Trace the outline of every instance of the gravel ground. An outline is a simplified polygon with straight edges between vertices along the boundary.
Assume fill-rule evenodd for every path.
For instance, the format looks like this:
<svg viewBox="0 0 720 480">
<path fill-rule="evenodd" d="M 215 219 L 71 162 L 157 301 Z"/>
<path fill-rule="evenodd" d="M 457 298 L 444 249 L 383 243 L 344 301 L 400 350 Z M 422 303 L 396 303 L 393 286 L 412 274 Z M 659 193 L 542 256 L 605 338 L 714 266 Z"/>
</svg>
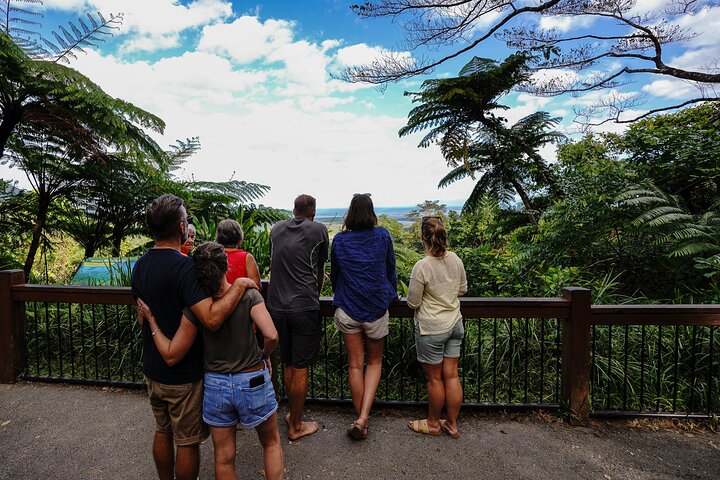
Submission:
<svg viewBox="0 0 720 480">
<path fill-rule="evenodd" d="M 421 410 L 377 410 L 370 421 L 370 437 L 363 442 L 354 442 L 345 435 L 345 428 L 353 419 L 348 409 L 311 405 L 306 416 L 322 425 L 317 434 L 296 442 L 285 441 L 287 479 L 426 479 L 445 478 L 468 479 L 603 479 L 720 479 L 720 435 L 698 429 L 678 428 L 670 422 L 643 422 L 635 421 L 595 422 L 592 428 L 570 427 L 550 415 L 510 416 L 467 413 L 461 419 L 461 439 L 454 440 L 447 436 L 429 437 L 412 432 L 406 426 L 407 420 L 422 416 Z M 0 479 L 136 479 L 153 478 L 155 473 L 150 448 L 154 424 L 147 398 L 143 392 L 22 383 L 14 385 L 0 385 Z M 262 479 L 261 450 L 254 431 L 238 432 L 238 470 L 240 478 Z M 201 479 L 212 478 L 213 444 L 208 439 L 201 448 Z M 285 425 L 281 420 L 281 435 L 285 438 Z"/>
</svg>

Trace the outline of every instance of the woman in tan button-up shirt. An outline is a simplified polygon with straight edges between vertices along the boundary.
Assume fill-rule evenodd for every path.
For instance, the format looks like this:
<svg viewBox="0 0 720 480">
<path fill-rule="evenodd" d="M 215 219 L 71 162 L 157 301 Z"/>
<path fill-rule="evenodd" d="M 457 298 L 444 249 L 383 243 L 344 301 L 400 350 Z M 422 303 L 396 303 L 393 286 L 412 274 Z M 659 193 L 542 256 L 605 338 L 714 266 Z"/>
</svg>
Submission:
<svg viewBox="0 0 720 480">
<path fill-rule="evenodd" d="M 467 292 L 467 281 L 463 263 L 456 254 L 447 250 L 447 233 L 440 217 L 424 217 L 421 226 L 421 238 L 427 256 L 415 264 L 411 274 L 407 300 L 408 305 L 415 310 L 415 340 L 418 360 L 421 364 L 428 381 L 428 393 L 429 409 L 427 418 L 409 422 L 408 427 L 417 432 L 432 435 L 439 435 L 444 431 L 454 438 L 459 438 L 457 421 L 462 401 L 462 388 L 458 374 L 458 362 L 464 331 L 458 296 Z M 444 405 L 447 411 L 447 420 L 439 419 Z"/>
</svg>

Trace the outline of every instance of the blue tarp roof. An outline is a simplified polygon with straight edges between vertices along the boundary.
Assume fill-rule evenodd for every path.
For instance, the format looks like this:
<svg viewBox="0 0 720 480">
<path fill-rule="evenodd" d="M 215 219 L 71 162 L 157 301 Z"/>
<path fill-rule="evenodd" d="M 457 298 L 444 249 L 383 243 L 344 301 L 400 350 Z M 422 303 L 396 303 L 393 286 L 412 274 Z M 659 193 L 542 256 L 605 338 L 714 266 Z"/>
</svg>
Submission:
<svg viewBox="0 0 720 480">
<path fill-rule="evenodd" d="M 74 285 L 97 286 L 102 285 L 120 284 L 117 282 L 124 277 L 128 278 L 138 257 L 93 257 L 85 259 L 69 284 Z M 112 279 L 118 280 L 115 282 L 111 282 Z"/>
</svg>

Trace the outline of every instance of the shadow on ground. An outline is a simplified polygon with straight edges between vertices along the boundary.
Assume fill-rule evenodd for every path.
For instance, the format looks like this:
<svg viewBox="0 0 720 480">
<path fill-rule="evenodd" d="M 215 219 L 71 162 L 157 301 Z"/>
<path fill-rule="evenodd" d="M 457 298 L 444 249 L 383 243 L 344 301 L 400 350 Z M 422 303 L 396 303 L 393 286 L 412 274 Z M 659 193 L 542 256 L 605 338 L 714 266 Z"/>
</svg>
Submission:
<svg viewBox="0 0 720 480">
<path fill-rule="evenodd" d="M 635 424 L 626 422 L 598 423 L 592 428 L 569 427 L 549 416 L 511 418 L 498 415 L 465 414 L 461 421 L 462 437 L 456 441 L 447 436 L 427 437 L 410 431 L 406 425 L 408 419 L 422 415 L 421 410 L 378 410 L 371 419 L 370 436 L 366 441 L 354 442 L 345 435 L 345 427 L 354 419 L 347 409 L 310 406 L 308 417 L 319 422 L 321 429 L 317 434 L 296 442 L 285 441 L 287 478 L 292 479 L 566 479 L 720 479 L 720 435 L 663 428 L 629 428 Z M 13 386 L 0 385 L 0 479 L 142 479 L 155 477 L 150 448 L 154 424 L 148 401 L 143 392 L 21 383 Z M 242 479 L 262 479 L 261 449 L 254 431 L 238 432 L 238 470 Z M 208 439 L 201 448 L 201 479 L 212 478 L 213 443 Z M 281 435 L 285 436 L 285 425 L 281 420 Z"/>
</svg>

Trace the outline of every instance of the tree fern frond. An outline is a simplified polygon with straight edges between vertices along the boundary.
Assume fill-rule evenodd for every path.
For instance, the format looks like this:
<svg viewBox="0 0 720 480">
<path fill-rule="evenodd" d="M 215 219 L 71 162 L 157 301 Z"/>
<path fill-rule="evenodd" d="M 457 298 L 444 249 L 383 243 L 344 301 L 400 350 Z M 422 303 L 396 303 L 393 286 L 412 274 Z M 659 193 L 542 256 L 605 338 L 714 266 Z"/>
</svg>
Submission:
<svg viewBox="0 0 720 480">
<path fill-rule="evenodd" d="M 92 29 L 95 30 L 100 26 L 93 16 L 89 13 L 88 13 L 86 14 L 92 26 Z M 98 12 L 98 15 L 101 19 L 102 22 L 102 17 Z"/>
<path fill-rule="evenodd" d="M 63 49 L 69 49 L 71 45 L 67 43 L 65 39 L 60 36 L 57 32 L 52 32 L 52 34 L 61 48 L 58 48 L 58 50 L 63 51 Z"/>
<path fill-rule="evenodd" d="M 704 226 L 713 226 L 720 225 L 720 213 L 713 211 L 707 211 L 701 215 L 698 219 L 698 224 Z"/>
<path fill-rule="evenodd" d="M 474 57 L 460 70 L 459 75 L 462 76 L 468 76 L 477 74 L 481 72 L 485 72 L 492 68 L 496 68 L 498 64 L 495 60 L 487 58 Z"/>
<path fill-rule="evenodd" d="M 636 226 L 646 226 L 653 227 L 665 225 L 681 221 L 692 221 L 692 216 L 675 207 L 665 206 L 660 206 L 644 213 L 635 219 L 632 224 Z"/>
<path fill-rule="evenodd" d="M 687 227 L 682 227 L 659 236 L 655 241 L 656 244 L 661 245 L 666 244 L 671 242 L 702 238 L 710 240 L 714 238 L 714 232 L 710 229 L 702 229 L 695 226 L 689 226 Z"/>
<path fill-rule="evenodd" d="M 68 22 L 68 29 L 61 25 L 59 28 L 60 32 L 64 35 L 64 39 L 54 30 L 52 34 L 58 44 L 51 45 L 51 50 L 57 54 L 52 61 L 57 62 L 63 62 L 67 63 L 69 57 L 74 57 L 73 51 L 83 51 L 82 47 L 97 47 L 97 44 L 104 42 L 101 35 L 112 35 L 112 30 L 117 30 L 123 21 L 123 14 L 111 14 L 108 21 L 98 11 L 97 16 L 100 21 L 95 20 L 92 15 L 88 13 L 87 16 L 91 21 L 93 28 L 89 28 L 81 18 L 78 21 L 83 29 L 78 28 L 74 22 Z M 52 41 L 45 39 L 46 43 L 53 43 Z"/>
<path fill-rule="evenodd" d="M 470 175 L 468 171 L 464 165 L 456 168 L 452 170 L 442 178 L 438 184 L 438 188 L 444 188 L 450 185 L 455 182 L 465 178 Z"/>
<path fill-rule="evenodd" d="M 486 193 L 486 183 L 482 181 L 485 176 L 483 176 L 476 184 L 468 198 L 464 204 L 462 208 L 462 213 L 472 212 L 480 204 Z"/>
<path fill-rule="evenodd" d="M 670 257 L 682 258 L 687 257 L 696 257 L 720 251 L 720 245 L 714 243 L 704 242 L 699 242 L 695 243 L 691 243 L 685 244 L 669 253 Z"/>
</svg>

